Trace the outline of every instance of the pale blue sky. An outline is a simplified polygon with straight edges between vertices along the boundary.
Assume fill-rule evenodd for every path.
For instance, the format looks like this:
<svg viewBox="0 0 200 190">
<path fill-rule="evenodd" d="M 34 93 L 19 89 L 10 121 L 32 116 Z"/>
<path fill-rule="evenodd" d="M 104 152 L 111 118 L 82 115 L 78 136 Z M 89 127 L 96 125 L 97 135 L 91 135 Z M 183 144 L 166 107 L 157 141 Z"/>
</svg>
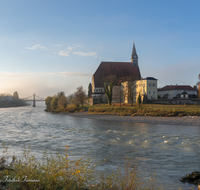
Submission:
<svg viewBox="0 0 200 190">
<path fill-rule="evenodd" d="M 66 95 L 75 91 L 78 86 L 82 85 L 86 90 L 93 74 L 101 61 L 130 61 L 131 54 L 132 50 L 133 40 L 135 41 L 137 53 L 139 58 L 139 65 L 142 77 L 154 77 L 158 79 L 158 87 L 171 84 L 187 84 L 192 86 L 196 84 L 200 70 L 200 0 L 135 0 L 114 1 L 110 0 L 53 0 L 0 0 L 0 93 L 6 92 L 11 93 L 18 90 L 20 97 L 25 97 L 35 93 L 42 97 L 55 94 L 59 91 L 65 91 Z"/>
</svg>

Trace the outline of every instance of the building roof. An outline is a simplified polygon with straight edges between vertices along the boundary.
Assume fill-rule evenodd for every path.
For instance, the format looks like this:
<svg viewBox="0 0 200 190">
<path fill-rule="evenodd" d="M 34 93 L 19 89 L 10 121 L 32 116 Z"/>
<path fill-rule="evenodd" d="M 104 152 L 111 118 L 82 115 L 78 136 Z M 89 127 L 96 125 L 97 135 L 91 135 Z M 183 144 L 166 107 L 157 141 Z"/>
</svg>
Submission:
<svg viewBox="0 0 200 190">
<path fill-rule="evenodd" d="M 188 85 L 168 85 L 162 88 L 158 89 L 158 91 L 162 91 L 173 90 L 182 90 L 187 91 L 185 90 L 189 91 L 187 90 L 195 91 L 197 90 Z"/>
<path fill-rule="evenodd" d="M 155 77 L 145 77 L 147 78 L 143 78 L 143 80 L 159 80 L 154 78 Z"/>
<path fill-rule="evenodd" d="M 95 87 L 103 87 L 102 79 L 105 77 L 112 75 L 115 75 L 117 79 L 118 80 L 123 77 L 128 77 L 136 79 L 140 79 L 141 78 L 140 71 L 138 66 L 132 66 L 132 62 L 101 62 L 99 66 L 93 76 L 94 80 Z"/>
</svg>

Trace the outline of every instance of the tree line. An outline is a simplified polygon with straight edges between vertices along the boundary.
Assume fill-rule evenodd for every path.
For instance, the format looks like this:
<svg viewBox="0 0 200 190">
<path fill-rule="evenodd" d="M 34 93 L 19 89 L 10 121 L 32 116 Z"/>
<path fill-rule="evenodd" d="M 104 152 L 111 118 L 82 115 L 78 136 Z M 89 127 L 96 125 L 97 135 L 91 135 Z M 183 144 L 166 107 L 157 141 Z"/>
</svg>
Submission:
<svg viewBox="0 0 200 190">
<path fill-rule="evenodd" d="M 49 96 L 45 99 L 46 109 L 47 111 L 51 111 L 60 109 L 61 110 L 66 109 L 69 104 L 72 104 L 77 106 L 78 107 L 82 107 L 86 100 L 87 99 L 86 92 L 83 88 L 84 87 L 81 86 L 77 87 L 76 91 L 67 97 L 65 96 L 65 92 L 62 91 L 57 93 L 57 94 L 53 96 Z"/>
</svg>

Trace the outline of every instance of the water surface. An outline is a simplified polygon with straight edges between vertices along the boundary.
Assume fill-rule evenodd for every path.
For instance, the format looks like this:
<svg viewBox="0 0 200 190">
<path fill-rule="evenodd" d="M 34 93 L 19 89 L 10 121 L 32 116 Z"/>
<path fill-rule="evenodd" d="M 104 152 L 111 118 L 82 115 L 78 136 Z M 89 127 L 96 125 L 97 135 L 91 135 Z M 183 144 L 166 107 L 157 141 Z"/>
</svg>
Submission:
<svg viewBox="0 0 200 190">
<path fill-rule="evenodd" d="M 191 185 L 179 181 L 181 177 L 187 174 L 200 169 L 200 127 L 192 126 L 159 125 L 155 124 L 136 123 L 95 120 L 91 119 L 74 117 L 61 114 L 52 114 L 44 112 L 44 104 L 40 102 L 35 109 L 31 106 L 14 108 L 0 108 L 0 143 L 5 143 L 9 145 L 9 154 L 15 153 L 15 155 L 20 157 L 25 146 L 27 147 L 31 146 L 32 151 L 36 157 L 40 159 L 45 149 L 49 152 L 53 154 L 59 150 L 61 154 L 64 154 L 64 149 L 67 144 L 74 157 L 80 157 L 90 153 L 90 157 L 95 157 L 102 160 L 109 157 L 108 161 L 101 164 L 97 169 L 108 172 L 119 167 L 123 167 L 125 158 L 133 158 L 138 161 L 139 169 L 147 180 L 150 173 L 156 172 L 158 184 L 162 184 L 167 190 L 174 190 L 180 187 L 184 190 L 188 190 Z"/>
</svg>

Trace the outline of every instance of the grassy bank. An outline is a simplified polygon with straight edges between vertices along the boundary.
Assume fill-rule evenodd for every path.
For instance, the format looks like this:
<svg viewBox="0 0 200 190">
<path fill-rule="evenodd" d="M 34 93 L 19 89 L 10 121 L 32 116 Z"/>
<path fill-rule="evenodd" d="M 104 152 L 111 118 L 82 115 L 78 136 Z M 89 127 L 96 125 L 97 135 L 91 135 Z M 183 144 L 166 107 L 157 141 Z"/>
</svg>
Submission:
<svg viewBox="0 0 200 190">
<path fill-rule="evenodd" d="M 69 105 L 65 108 L 61 108 L 51 109 L 46 109 L 44 110 L 48 112 L 59 113 L 74 113 L 78 112 L 85 111 L 85 108 L 83 107 L 78 106 L 74 105 Z"/>
<path fill-rule="evenodd" d="M 135 116 L 156 116 L 171 117 L 180 116 L 178 117 L 185 116 L 200 116 L 200 106 L 194 105 L 169 105 L 149 104 L 142 104 L 140 108 L 136 103 L 132 108 L 129 104 L 122 105 L 120 108 L 119 104 L 114 104 L 110 106 L 106 104 L 98 104 L 94 106 L 90 106 L 88 110 L 90 114 L 104 114 L 119 115 L 124 116 L 128 115 Z"/>
<path fill-rule="evenodd" d="M 64 155 L 57 154 L 56 156 L 49 156 L 45 151 L 42 161 L 39 162 L 31 153 L 30 149 L 25 150 L 22 158 L 17 160 L 14 156 L 10 163 L 8 163 L 8 158 L 5 150 L 0 160 L 0 188 L 16 190 L 20 189 L 21 190 L 39 189 L 42 190 L 59 190 L 63 189 L 72 190 L 140 190 L 147 190 L 162 189 L 157 187 L 156 186 L 155 181 L 151 180 L 148 184 L 144 184 L 144 183 L 137 169 L 137 165 L 129 160 L 126 161 L 125 166 L 123 171 L 118 170 L 111 175 L 106 175 L 100 174 L 95 171 L 95 168 L 100 162 L 95 163 L 92 159 L 84 157 L 80 158 L 81 159 L 70 160 L 68 156 L 68 148 L 66 145 L 66 154 Z"/>
</svg>

